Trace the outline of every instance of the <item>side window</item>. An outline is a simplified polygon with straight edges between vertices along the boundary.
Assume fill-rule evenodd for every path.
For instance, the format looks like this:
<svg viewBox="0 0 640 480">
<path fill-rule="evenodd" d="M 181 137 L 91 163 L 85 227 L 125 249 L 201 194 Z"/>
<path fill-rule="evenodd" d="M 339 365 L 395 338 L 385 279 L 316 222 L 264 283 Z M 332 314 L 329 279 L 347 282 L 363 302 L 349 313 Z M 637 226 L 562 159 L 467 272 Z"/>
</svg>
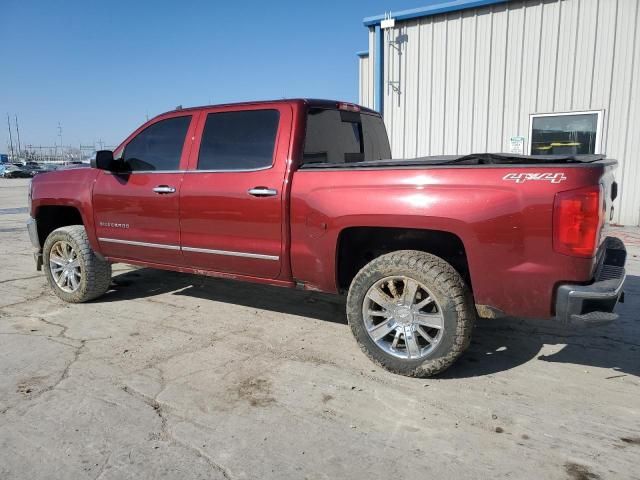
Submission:
<svg viewBox="0 0 640 480">
<path fill-rule="evenodd" d="M 178 170 L 186 134 L 191 120 L 191 116 L 181 116 L 163 120 L 151 125 L 142 131 L 127 144 L 124 150 L 123 157 L 128 169 L 132 171 L 151 171 L 156 170 L 165 171 Z"/>
<path fill-rule="evenodd" d="M 273 156 L 279 120 L 279 112 L 275 110 L 246 110 L 248 111 L 225 112 L 208 114 L 204 128 L 199 154 L 197 170 L 253 170 L 270 167 L 273 162 Z"/>
</svg>

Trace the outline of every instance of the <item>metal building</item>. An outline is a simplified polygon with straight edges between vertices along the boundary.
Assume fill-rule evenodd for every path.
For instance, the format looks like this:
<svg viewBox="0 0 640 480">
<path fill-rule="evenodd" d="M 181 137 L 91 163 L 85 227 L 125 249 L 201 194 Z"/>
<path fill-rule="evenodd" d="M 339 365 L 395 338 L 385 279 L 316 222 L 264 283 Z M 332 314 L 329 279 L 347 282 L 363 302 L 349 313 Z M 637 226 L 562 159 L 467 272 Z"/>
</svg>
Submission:
<svg viewBox="0 0 640 480">
<path fill-rule="evenodd" d="M 360 103 L 383 112 L 395 157 L 506 151 L 529 154 L 560 153 L 603 153 L 620 161 L 616 175 L 620 193 L 615 205 L 615 222 L 627 225 L 640 225 L 640 0 L 445 0 L 426 7 L 365 18 L 364 23 L 369 31 L 369 51 L 358 53 L 360 77 L 359 87 Z"/>
</svg>

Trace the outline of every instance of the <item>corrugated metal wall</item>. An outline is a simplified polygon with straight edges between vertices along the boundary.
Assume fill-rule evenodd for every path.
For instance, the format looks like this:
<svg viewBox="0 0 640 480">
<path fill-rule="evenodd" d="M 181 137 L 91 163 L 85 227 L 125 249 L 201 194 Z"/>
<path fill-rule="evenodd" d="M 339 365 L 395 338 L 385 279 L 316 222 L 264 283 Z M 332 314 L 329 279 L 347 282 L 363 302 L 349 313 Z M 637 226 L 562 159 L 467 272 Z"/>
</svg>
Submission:
<svg viewBox="0 0 640 480">
<path fill-rule="evenodd" d="M 603 110 L 602 152 L 620 161 L 617 177 L 620 188 L 615 220 L 626 225 L 639 225 L 640 218 L 640 106 L 640 0 L 526 0 L 401 22 L 384 32 L 384 114 L 395 157 L 497 151 L 508 151 L 510 136 L 525 136 L 525 152 L 529 151 L 529 114 L 593 110 Z M 361 102 L 367 106 L 373 106 L 374 88 L 374 32 L 369 31 L 369 63 L 364 69 L 361 63 L 361 86 L 366 85 L 366 95 L 361 95 Z"/>
<path fill-rule="evenodd" d="M 375 51 L 375 31 L 373 27 L 369 29 L 368 39 L 369 53 L 367 58 L 359 57 L 359 104 L 370 108 L 374 108 L 374 96 L 375 92 L 374 87 L 374 69 L 376 52 Z"/>
<path fill-rule="evenodd" d="M 370 74 L 370 70 L 369 66 L 370 62 L 368 56 L 359 56 L 359 77 L 360 81 L 359 88 L 359 105 L 368 105 L 371 98 L 373 98 L 373 88 L 372 77 Z"/>
</svg>

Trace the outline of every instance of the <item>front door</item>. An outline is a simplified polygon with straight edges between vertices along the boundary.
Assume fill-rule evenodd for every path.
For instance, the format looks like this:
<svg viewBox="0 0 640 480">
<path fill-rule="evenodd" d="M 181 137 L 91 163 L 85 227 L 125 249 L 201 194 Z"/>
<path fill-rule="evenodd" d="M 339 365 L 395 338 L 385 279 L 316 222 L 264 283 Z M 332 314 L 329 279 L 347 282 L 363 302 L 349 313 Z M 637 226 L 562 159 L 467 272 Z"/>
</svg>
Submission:
<svg viewBox="0 0 640 480">
<path fill-rule="evenodd" d="M 204 112 L 195 142 L 200 147 L 191 157 L 191 163 L 184 176 L 180 194 L 181 210 L 181 236 L 184 262 L 188 266 L 209 270 L 272 279 L 278 276 L 282 263 L 283 215 L 283 192 L 292 117 L 291 106 L 254 106 L 238 107 L 232 111 L 221 109 L 212 109 Z"/>
<path fill-rule="evenodd" d="M 93 190 L 93 202 L 97 237 L 103 254 L 109 257 L 126 260 L 135 260 L 161 264 L 176 265 L 182 264 L 179 223 L 179 197 L 184 168 L 187 162 L 196 122 L 192 120 L 192 115 L 186 115 L 175 112 L 143 126 L 125 145 L 121 155 L 124 166 L 124 173 L 100 172 Z"/>
</svg>

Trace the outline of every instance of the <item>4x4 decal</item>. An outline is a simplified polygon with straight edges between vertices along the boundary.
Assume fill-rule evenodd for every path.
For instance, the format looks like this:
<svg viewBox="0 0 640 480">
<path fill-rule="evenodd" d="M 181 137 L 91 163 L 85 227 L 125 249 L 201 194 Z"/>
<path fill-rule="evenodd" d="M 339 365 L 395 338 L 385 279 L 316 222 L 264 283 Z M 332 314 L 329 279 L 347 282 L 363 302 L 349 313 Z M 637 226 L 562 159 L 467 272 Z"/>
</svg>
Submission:
<svg viewBox="0 0 640 480">
<path fill-rule="evenodd" d="M 559 173 L 510 173 L 504 176 L 503 180 L 509 181 L 513 181 L 516 183 L 523 183 L 526 181 L 548 181 L 552 183 L 560 183 L 568 178 L 561 172 Z"/>
</svg>

